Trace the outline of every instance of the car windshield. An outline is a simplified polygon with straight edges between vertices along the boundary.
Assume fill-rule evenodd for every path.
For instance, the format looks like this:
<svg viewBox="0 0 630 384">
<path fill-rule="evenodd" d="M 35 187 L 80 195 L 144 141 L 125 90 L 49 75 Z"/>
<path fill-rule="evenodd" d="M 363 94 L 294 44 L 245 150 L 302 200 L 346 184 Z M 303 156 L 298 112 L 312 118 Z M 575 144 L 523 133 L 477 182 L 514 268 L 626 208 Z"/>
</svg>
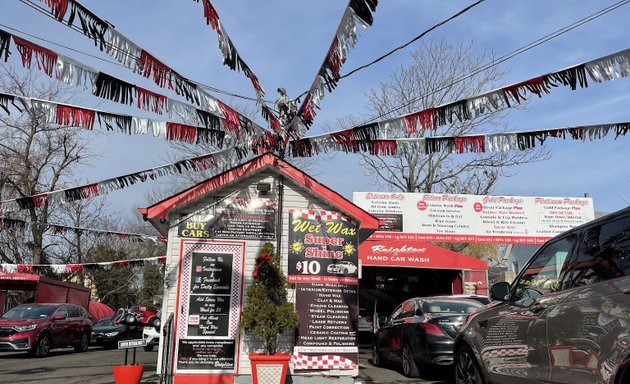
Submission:
<svg viewBox="0 0 630 384">
<path fill-rule="evenodd" d="M 35 319 L 46 318 L 51 315 L 56 307 L 52 306 L 19 306 L 10 310 L 2 315 L 2 318 L 23 319 Z"/>
<path fill-rule="evenodd" d="M 430 313 L 446 313 L 461 314 L 465 314 L 473 312 L 479 308 L 483 307 L 483 304 L 473 301 L 463 300 L 461 301 L 428 301 L 423 304 L 423 311 Z"/>
<path fill-rule="evenodd" d="M 106 317 L 108 318 L 104 318 L 100 319 L 94 323 L 94 327 L 103 326 L 113 326 L 115 325 L 113 322 L 111 317 Z"/>
</svg>

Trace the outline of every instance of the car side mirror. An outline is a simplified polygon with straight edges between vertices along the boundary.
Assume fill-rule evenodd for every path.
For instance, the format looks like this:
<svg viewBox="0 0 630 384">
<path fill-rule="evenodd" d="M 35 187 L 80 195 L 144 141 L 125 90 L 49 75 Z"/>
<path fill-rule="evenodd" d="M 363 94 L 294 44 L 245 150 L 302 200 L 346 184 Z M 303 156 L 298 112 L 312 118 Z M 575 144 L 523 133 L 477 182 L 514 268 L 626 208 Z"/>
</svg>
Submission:
<svg viewBox="0 0 630 384">
<path fill-rule="evenodd" d="M 498 301 L 505 302 L 508 300 L 509 296 L 510 287 L 509 283 L 505 282 L 499 282 L 494 284 L 490 288 L 490 298 L 494 301 Z"/>
<path fill-rule="evenodd" d="M 66 319 L 66 316 L 64 315 L 56 315 L 51 319 L 54 320 L 62 320 Z"/>
</svg>

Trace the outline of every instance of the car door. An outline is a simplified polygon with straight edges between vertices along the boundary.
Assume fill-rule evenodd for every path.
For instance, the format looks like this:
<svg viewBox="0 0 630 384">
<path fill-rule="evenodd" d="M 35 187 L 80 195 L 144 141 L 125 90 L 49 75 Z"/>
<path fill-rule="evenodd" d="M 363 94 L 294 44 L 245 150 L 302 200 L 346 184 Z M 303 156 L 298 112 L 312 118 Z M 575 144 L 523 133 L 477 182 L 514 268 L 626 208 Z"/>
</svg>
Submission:
<svg viewBox="0 0 630 384">
<path fill-rule="evenodd" d="M 630 266 L 630 217 L 621 217 L 586 229 L 567 275 L 567 280 L 569 285 L 566 296 L 548 316 L 548 331 L 551 366 L 551 382 L 564 384 L 573 383 L 611 383 L 615 367 L 621 363 L 630 345 Z"/>
<path fill-rule="evenodd" d="M 400 339 L 396 340 L 392 337 L 394 336 L 396 327 L 399 323 L 399 318 L 402 311 L 402 304 L 397 307 L 387 319 L 385 323 L 380 327 L 375 337 L 375 341 L 379 352 L 383 359 L 388 360 L 393 360 L 393 351 L 399 349 Z"/>
<path fill-rule="evenodd" d="M 82 317 L 81 319 L 82 312 L 80 308 L 76 306 L 72 305 L 68 305 L 68 334 L 70 339 L 74 341 L 80 340 L 82 335 Z"/>
<path fill-rule="evenodd" d="M 483 335 L 481 353 L 481 359 L 486 369 L 490 382 L 501 384 L 536 383 L 544 383 L 548 381 L 550 373 L 549 353 L 547 344 L 546 317 L 547 313 L 552 310 L 562 294 L 563 279 L 567 269 L 568 261 L 574 245 L 575 234 L 550 241 L 538 252 L 515 280 L 507 303 L 489 311 L 489 315 L 476 320 Z"/>
<path fill-rule="evenodd" d="M 416 300 L 411 299 L 401 303 L 401 310 L 394 322 L 394 326 L 392 329 L 392 341 L 391 360 L 398 362 L 402 362 L 403 356 L 403 345 L 412 341 L 411 339 L 416 333 L 410 334 L 410 325 L 414 318 L 417 306 Z"/>
<path fill-rule="evenodd" d="M 57 344 L 66 344 L 70 339 L 70 335 L 68 323 L 69 322 L 68 315 L 68 310 L 66 305 L 62 305 L 56 310 L 51 319 L 51 329 L 53 341 Z M 64 318 L 57 318 L 61 316 Z"/>
</svg>

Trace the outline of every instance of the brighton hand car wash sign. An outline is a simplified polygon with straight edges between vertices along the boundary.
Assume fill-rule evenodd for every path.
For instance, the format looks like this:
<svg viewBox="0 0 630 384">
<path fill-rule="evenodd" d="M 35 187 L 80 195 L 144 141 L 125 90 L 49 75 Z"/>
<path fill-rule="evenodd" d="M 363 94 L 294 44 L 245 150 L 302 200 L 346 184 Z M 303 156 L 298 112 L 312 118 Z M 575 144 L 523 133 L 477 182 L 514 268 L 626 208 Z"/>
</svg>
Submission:
<svg viewBox="0 0 630 384">
<path fill-rule="evenodd" d="M 416 234 L 416 241 L 445 241 L 487 243 L 541 244 L 552 237 L 594 219 L 593 201 L 589 198 L 539 197 L 464 195 L 415 193 L 353 192 L 354 203 L 385 222 L 379 230 L 411 233 Z"/>
</svg>

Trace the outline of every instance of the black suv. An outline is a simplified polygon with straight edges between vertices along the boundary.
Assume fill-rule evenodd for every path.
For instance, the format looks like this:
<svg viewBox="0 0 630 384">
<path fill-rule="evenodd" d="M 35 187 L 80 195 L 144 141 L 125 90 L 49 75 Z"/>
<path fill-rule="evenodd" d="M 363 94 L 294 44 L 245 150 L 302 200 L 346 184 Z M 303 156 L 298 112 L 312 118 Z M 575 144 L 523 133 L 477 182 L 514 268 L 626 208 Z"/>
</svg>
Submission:
<svg viewBox="0 0 630 384">
<path fill-rule="evenodd" d="M 573 229 L 550 240 L 536 253 L 512 283 L 497 283 L 490 288 L 490 297 L 499 303 L 469 316 L 456 341 L 456 384 L 556 383 L 605 384 L 630 384 L 630 207 Z"/>
</svg>

